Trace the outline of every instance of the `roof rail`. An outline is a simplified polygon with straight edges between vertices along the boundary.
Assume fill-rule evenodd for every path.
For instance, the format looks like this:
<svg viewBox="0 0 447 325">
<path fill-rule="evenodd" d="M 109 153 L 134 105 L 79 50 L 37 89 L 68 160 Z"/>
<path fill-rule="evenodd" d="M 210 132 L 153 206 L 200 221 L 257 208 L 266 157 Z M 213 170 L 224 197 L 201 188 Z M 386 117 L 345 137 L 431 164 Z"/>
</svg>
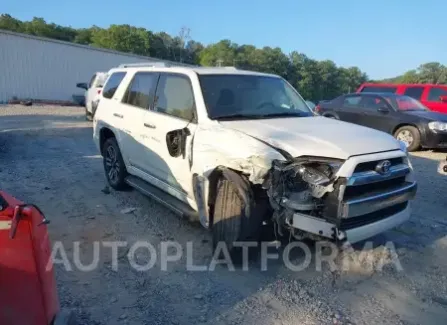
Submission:
<svg viewBox="0 0 447 325">
<path fill-rule="evenodd" d="M 136 67 L 171 67 L 172 65 L 168 63 L 162 62 L 149 62 L 145 63 L 137 63 L 123 64 L 119 65 L 119 68 Z"/>
</svg>

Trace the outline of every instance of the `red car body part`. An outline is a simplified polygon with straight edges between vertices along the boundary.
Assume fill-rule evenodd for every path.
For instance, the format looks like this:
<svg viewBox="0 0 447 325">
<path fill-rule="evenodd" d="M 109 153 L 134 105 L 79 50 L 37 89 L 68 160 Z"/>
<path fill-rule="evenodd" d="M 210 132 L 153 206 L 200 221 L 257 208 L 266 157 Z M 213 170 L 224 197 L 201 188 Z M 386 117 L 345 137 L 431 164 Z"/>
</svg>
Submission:
<svg viewBox="0 0 447 325">
<path fill-rule="evenodd" d="M 0 207 L 0 325 L 48 325 L 52 323 L 59 311 L 59 303 L 53 265 L 51 259 L 51 247 L 46 224 L 48 223 L 43 214 L 36 206 L 24 204 L 6 193 L 0 191 L 1 200 Z"/>
</svg>

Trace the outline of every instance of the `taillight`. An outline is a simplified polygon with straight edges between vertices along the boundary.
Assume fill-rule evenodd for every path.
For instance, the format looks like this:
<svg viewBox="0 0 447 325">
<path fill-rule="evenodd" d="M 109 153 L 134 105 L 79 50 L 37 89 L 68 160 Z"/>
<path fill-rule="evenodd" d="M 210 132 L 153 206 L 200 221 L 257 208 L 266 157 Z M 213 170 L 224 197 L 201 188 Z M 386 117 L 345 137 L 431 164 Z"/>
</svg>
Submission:
<svg viewBox="0 0 447 325">
<path fill-rule="evenodd" d="M 316 105 L 314 109 L 315 112 L 318 113 L 322 110 L 321 109 L 320 105 Z"/>
</svg>

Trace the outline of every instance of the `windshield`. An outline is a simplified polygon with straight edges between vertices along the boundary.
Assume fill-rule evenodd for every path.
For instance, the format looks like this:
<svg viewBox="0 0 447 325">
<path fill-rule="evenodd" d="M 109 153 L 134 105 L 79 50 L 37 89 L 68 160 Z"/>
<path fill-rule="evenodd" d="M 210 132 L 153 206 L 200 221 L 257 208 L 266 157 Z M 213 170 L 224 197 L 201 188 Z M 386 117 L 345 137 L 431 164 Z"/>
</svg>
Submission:
<svg viewBox="0 0 447 325">
<path fill-rule="evenodd" d="M 388 97 L 386 98 L 389 103 L 394 107 L 401 111 L 427 110 L 427 108 L 421 103 L 417 100 L 411 97 L 407 96 L 396 96 L 392 97 Z"/>
<path fill-rule="evenodd" d="M 279 77 L 275 77 L 251 75 L 234 75 L 217 74 L 215 75 L 199 75 L 200 82 L 209 118 L 214 119 L 237 118 L 261 118 L 286 117 L 300 117 L 313 115 L 304 101 L 299 95 L 289 84 Z"/>
</svg>

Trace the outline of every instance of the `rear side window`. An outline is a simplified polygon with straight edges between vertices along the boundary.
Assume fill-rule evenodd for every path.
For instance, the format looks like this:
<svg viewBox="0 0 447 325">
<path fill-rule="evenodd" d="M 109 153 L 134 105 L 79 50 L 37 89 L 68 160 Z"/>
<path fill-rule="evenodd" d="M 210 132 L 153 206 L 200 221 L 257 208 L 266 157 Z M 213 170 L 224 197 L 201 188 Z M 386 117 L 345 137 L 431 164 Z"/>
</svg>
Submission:
<svg viewBox="0 0 447 325">
<path fill-rule="evenodd" d="M 365 92 L 384 93 L 394 93 L 397 91 L 397 87 L 392 87 L 374 86 L 366 86 L 361 90 L 361 92 Z"/>
<path fill-rule="evenodd" d="M 158 73 L 148 73 L 143 72 L 139 73 L 136 73 L 127 90 L 123 98 L 123 103 L 127 103 L 127 104 L 142 108 L 147 109 L 151 106 L 154 100 L 154 94 L 157 81 L 158 77 Z"/>
<path fill-rule="evenodd" d="M 447 90 L 442 88 L 432 87 L 434 88 L 430 88 L 427 100 L 429 101 L 436 102 L 441 102 L 440 97 L 441 96 L 447 96 Z"/>
<path fill-rule="evenodd" d="M 195 106 L 193 93 L 190 81 L 188 77 L 182 75 L 170 74 L 161 74 L 157 88 L 156 95 L 155 111 L 160 112 L 177 117 L 190 120 L 194 117 Z"/>
<path fill-rule="evenodd" d="M 360 102 L 362 97 L 360 96 L 352 96 L 348 97 L 345 97 L 344 99 L 343 106 L 346 107 L 356 107 L 358 106 Z"/>
<path fill-rule="evenodd" d="M 108 98 L 112 98 L 121 82 L 126 74 L 126 72 L 114 72 L 116 73 L 112 73 L 105 86 L 103 90 L 103 97 Z"/>
<path fill-rule="evenodd" d="M 423 90 L 424 92 L 424 87 L 407 87 L 404 92 L 404 95 L 411 97 L 415 99 L 420 100 L 422 96 Z"/>
</svg>

